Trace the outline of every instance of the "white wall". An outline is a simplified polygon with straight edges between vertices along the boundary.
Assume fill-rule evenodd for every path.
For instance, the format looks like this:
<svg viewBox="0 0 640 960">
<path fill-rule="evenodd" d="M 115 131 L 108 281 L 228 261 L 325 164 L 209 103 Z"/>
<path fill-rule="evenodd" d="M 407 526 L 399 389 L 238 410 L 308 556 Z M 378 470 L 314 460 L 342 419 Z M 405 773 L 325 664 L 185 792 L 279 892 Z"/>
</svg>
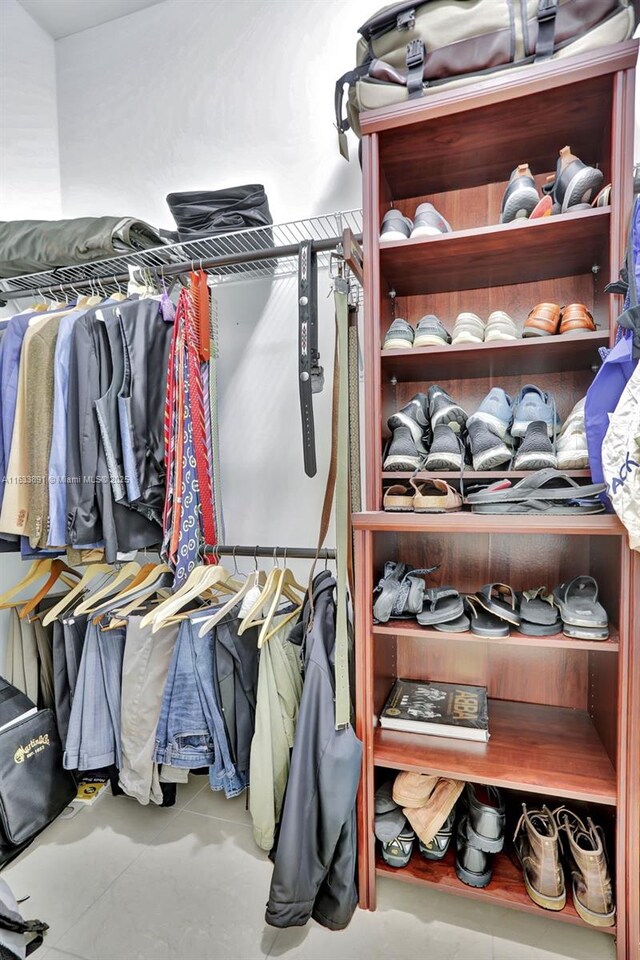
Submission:
<svg viewBox="0 0 640 960">
<path fill-rule="evenodd" d="M 332 110 L 335 79 L 353 65 L 356 29 L 376 4 L 370 0 L 247 0 L 231 3 L 208 0 L 170 0 L 58 42 L 57 49 L 63 215 L 136 214 L 158 225 L 173 226 L 164 198 L 169 191 L 218 187 L 255 181 L 265 183 L 275 222 L 362 205 L 358 158 L 348 164 L 338 155 Z M 330 378 L 333 344 L 333 318 L 326 273 L 320 274 L 321 350 L 329 384 L 316 401 L 319 471 L 313 481 L 303 471 L 297 376 L 297 309 L 295 280 L 222 285 L 218 294 L 220 321 L 220 432 L 223 498 L 228 543 L 315 545 L 328 463 L 330 432 Z"/>
<path fill-rule="evenodd" d="M 45 219 L 60 217 L 60 168 L 59 164 L 54 40 L 26 13 L 16 0 L 0 0 L 0 175 L 0 218 L 4 220 L 15 219 Z"/>
</svg>

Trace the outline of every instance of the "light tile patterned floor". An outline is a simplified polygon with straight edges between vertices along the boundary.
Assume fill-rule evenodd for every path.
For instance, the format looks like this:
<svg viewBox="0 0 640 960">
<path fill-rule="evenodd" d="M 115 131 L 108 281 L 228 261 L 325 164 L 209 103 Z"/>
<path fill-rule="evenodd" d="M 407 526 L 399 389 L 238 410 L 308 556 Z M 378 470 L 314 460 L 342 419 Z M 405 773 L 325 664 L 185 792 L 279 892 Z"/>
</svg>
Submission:
<svg viewBox="0 0 640 960">
<path fill-rule="evenodd" d="M 36 956 L 41 960 L 253 960 L 266 957 L 305 960 L 406 960 L 428 956 L 438 960 L 613 960 L 614 950 L 610 936 L 384 879 L 379 882 L 379 904 L 376 913 L 357 911 L 348 930 L 334 934 L 311 922 L 306 927 L 279 931 L 263 923 L 272 865 L 254 844 L 243 797 L 230 802 L 210 791 L 205 778 L 192 777 L 189 785 L 178 789 L 178 803 L 173 809 L 144 808 L 131 800 L 108 796 L 70 821 L 57 820 L 20 859 L 3 872 L 18 899 L 29 895 L 22 912 L 49 922 L 50 930 L 44 947 Z"/>
</svg>

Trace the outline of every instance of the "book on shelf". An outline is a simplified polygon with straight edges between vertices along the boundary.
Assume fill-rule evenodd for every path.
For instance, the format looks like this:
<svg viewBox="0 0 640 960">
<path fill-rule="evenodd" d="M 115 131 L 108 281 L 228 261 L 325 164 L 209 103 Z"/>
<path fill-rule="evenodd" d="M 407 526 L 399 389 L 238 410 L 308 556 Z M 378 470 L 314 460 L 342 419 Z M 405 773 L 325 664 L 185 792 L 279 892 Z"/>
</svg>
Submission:
<svg viewBox="0 0 640 960">
<path fill-rule="evenodd" d="M 417 681 L 398 678 L 395 683 L 379 717 L 381 727 L 392 730 L 485 742 L 489 740 L 487 691 L 485 687 L 436 681 Z"/>
</svg>

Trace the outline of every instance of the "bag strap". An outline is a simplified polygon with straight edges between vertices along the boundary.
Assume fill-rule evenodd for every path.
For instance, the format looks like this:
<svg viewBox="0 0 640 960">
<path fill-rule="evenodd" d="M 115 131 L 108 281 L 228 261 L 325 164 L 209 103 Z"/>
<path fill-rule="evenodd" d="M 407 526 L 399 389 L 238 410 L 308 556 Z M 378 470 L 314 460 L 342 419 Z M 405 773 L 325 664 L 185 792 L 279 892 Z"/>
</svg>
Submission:
<svg viewBox="0 0 640 960">
<path fill-rule="evenodd" d="M 343 114 L 343 109 L 344 89 L 345 85 L 353 86 L 358 80 L 367 75 L 371 61 L 368 57 L 365 62 L 352 70 L 345 73 L 337 80 L 334 95 L 334 105 L 336 126 L 338 133 L 338 140 L 340 153 L 348 162 L 349 158 L 349 151 L 346 131 L 350 129 L 351 125 L 349 121 Z"/>
<path fill-rule="evenodd" d="M 558 10 L 559 0 L 538 0 L 537 16 L 538 26 L 538 33 L 536 45 L 534 63 L 551 57 L 554 51 L 555 39 L 556 18 Z"/>
</svg>

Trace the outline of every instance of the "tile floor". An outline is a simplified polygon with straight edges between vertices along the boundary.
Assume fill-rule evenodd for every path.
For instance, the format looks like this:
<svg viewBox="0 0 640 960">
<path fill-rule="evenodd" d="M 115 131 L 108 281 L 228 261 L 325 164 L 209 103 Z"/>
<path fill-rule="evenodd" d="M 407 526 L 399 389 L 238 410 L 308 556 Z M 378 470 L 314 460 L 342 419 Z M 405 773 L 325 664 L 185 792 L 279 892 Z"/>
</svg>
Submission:
<svg viewBox="0 0 640 960">
<path fill-rule="evenodd" d="M 379 903 L 377 913 L 357 911 L 347 931 L 332 933 L 312 922 L 305 927 L 279 931 L 263 924 L 271 870 L 267 857 L 255 846 L 243 798 L 231 802 L 210 791 L 205 778 L 193 777 L 188 785 L 178 788 L 178 804 L 171 809 L 145 808 L 126 798 L 106 796 L 72 820 L 55 822 L 23 856 L 3 872 L 18 899 L 30 897 L 22 907 L 25 916 L 43 919 L 51 925 L 44 947 L 35 955 L 41 960 L 252 960 L 265 957 L 294 960 L 406 960 L 426 956 L 441 960 L 612 960 L 615 954 L 610 936 L 384 879 L 379 881 Z"/>
</svg>

